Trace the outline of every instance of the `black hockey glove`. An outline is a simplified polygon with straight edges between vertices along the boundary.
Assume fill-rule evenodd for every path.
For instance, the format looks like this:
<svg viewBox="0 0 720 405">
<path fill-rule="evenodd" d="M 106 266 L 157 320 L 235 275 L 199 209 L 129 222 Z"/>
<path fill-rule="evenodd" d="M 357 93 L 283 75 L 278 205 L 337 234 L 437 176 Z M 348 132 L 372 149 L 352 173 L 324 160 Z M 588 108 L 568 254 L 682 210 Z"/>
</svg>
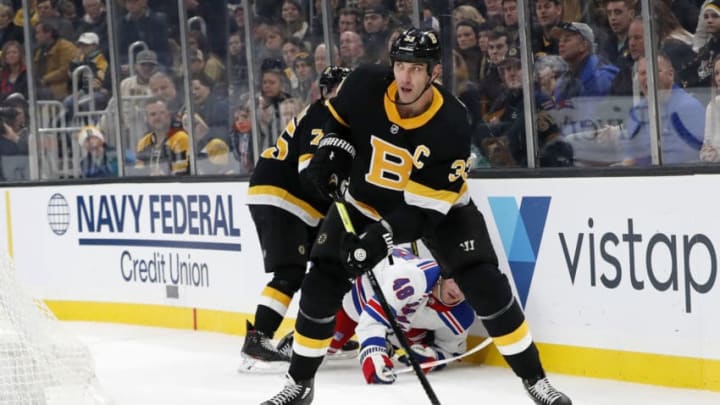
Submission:
<svg viewBox="0 0 720 405">
<path fill-rule="evenodd" d="M 308 167 L 302 172 L 305 179 L 320 195 L 324 199 L 332 198 L 333 193 L 340 187 L 341 182 L 349 176 L 352 163 L 355 156 L 355 150 L 352 144 L 345 140 L 332 134 L 327 134 L 322 138 L 314 155 Z"/>
<path fill-rule="evenodd" d="M 391 253 L 393 245 L 392 232 L 390 225 L 385 220 L 368 225 L 360 236 L 350 233 L 346 233 L 341 243 L 341 252 L 344 262 L 346 270 L 353 276 L 359 276 L 371 269 Z"/>
</svg>

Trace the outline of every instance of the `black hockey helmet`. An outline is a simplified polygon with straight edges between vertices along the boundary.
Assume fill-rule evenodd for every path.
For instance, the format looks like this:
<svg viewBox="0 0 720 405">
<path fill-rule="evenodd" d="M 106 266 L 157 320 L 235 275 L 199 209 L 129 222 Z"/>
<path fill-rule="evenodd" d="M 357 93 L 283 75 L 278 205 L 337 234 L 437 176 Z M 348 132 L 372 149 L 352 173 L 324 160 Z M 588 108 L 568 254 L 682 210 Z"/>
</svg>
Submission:
<svg viewBox="0 0 720 405">
<path fill-rule="evenodd" d="M 350 74 L 351 70 L 352 69 L 344 67 L 338 66 L 334 66 L 330 65 L 325 68 L 322 72 L 318 81 L 322 96 L 323 96 L 329 92 L 336 86 L 346 77 Z"/>
<path fill-rule="evenodd" d="M 430 73 L 435 64 L 441 63 L 441 48 L 439 39 L 437 33 L 431 29 L 419 29 L 414 27 L 403 31 L 393 43 L 391 47 L 390 56 L 392 62 L 398 61 L 428 63 L 428 73 Z"/>
</svg>

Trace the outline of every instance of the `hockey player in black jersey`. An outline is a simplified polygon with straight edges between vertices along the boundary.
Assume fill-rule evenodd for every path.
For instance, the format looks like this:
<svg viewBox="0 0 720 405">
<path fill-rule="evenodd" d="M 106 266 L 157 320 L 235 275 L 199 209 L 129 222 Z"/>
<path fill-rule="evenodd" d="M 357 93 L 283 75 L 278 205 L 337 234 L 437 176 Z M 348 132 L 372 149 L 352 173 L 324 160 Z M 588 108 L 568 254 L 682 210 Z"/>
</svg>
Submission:
<svg viewBox="0 0 720 405">
<path fill-rule="evenodd" d="M 337 179 L 349 176 L 349 185 L 345 194 L 350 216 L 360 236 L 345 232 L 337 211 L 333 205 L 327 214 L 311 251 L 311 267 L 303 282 L 292 357 L 285 388 L 262 405 L 306 405 L 312 403 L 315 376 L 333 332 L 334 315 L 350 285 L 347 277 L 364 273 L 388 255 L 392 243 L 405 243 L 422 237 L 441 266 L 455 279 L 497 346 L 536 404 L 551 405 L 571 405 L 569 398 L 551 386 L 546 377 L 522 310 L 512 293 L 508 280 L 500 270 L 483 217 L 469 198 L 466 179 L 470 163 L 470 129 L 465 108 L 454 96 L 433 82 L 440 74 L 440 46 L 436 32 L 412 28 L 402 33 L 391 47 L 392 70 L 378 66 L 357 68 L 343 83 L 337 95 L 328 105 L 333 117 L 325 126 L 325 135 L 305 173 L 322 193 L 328 195 L 336 191 Z M 374 362 L 381 369 L 388 354 L 378 351 L 367 355 L 379 357 Z"/>
<path fill-rule="evenodd" d="M 290 121 L 274 146 L 264 150 L 250 179 L 248 201 L 249 209 L 257 230 L 264 258 L 265 272 L 273 273 L 273 277 L 263 290 L 255 315 L 255 326 L 247 320 L 247 334 L 242 348 L 240 372 L 269 372 L 286 369 L 289 361 L 289 354 L 273 347 L 271 341 L 283 319 L 294 294 L 299 290 L 307 265 L 309 247 L 315 237 L 318 226 L 329 206 L 328 201 L 324 201 L 301 187 L 299 173 L 306 168 L 323 134 L 323 125 L 331 116 L 324 102 L 333 95 L 338 85 L 351 71 L 346 68 L 330 66 L 323 71 L 319 80 L 322 98 L 310 105 Z"/>
</svg>

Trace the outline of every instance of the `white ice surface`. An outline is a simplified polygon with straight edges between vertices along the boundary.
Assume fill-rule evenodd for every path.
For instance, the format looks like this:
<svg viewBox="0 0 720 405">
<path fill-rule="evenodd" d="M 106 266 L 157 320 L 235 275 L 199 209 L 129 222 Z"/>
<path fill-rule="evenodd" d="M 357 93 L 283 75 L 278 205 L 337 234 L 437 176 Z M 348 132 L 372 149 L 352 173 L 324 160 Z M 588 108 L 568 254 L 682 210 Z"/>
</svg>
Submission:
<svg viewBox="0 0 720 405">
<path fill-rule="evenodd" d="M 235 405 L 257 405 L 271 397 L 283 387 L 282 375 L 250 375 L 237 373 L 242 337 L 214 333 L 89 322 L 64 322 L 70 330 L 88 344 L 96 362 L 96 369 L 101 385 L 116 405 L 188 405 L 192 404 Z M 414 374 L 403 374 L 395 384 L 388 386 L 370 386 L 365 384 L 355 359 L 334 361 L 322 367 L 316 379 L 315 405 L 430 404 Z M 518 381 L 508 368 L 455 364 L 444 370 L 429 375 L 429 379 L 442 405 L 533 405 Z M 570 396 L 576 405 L 710 404 L 720 404 L 720 393 L 694 390 L 672 389 L 646 385 L 551 374 L 551 382 Z"/>
</svg>

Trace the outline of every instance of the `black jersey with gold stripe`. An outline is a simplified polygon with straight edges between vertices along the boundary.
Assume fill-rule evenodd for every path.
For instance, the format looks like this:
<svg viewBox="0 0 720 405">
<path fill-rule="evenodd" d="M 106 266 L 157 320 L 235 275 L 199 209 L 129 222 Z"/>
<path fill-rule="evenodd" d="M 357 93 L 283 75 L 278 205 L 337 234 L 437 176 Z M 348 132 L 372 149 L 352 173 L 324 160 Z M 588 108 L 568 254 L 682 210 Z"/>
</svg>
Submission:
<svg viewBox="0 0 720 405">
<path fill-rule="evenodd" d="M 305 168 L 309 163 L 323 134 L 323 126 L 330 117 L 328 110 L 321 101 L 317 101 L 307 107 L 290 121 L 278 139 L 275 145 L 263 151 L 250 179 L 249 188 L 248 205 L 272 205 L 290 212 L 311 226 L 317 226 L 329 207 L 329 202 L 321 201 L 304 190 L 299 179 L 299 172 Z"/>
<path fill-rule="evenodd" d="M 401 118 L 394 100 L 397 94 L 397 84 L 392 78 L 392 69 L 375 65 L 356 68 L 341 85 L 337 96 L 327 103 L 333 118 L 324 129 L 348 139 L 355 147 L 356 153 L 351 172 L 347 200 L 365 215 L 374 219 L 384 217 L 405 204 L 420 208 L 426 217 L 439 220 L 453 205 L 466 203 L 469 199 L 466 182 L 469 166 L 471 133 L 467 110 L 459 100 L 441 86 L 432 85 L 429 90 L 433 92 L 432 102 L 425 112 L 415 117 Z"/>
</svg>

